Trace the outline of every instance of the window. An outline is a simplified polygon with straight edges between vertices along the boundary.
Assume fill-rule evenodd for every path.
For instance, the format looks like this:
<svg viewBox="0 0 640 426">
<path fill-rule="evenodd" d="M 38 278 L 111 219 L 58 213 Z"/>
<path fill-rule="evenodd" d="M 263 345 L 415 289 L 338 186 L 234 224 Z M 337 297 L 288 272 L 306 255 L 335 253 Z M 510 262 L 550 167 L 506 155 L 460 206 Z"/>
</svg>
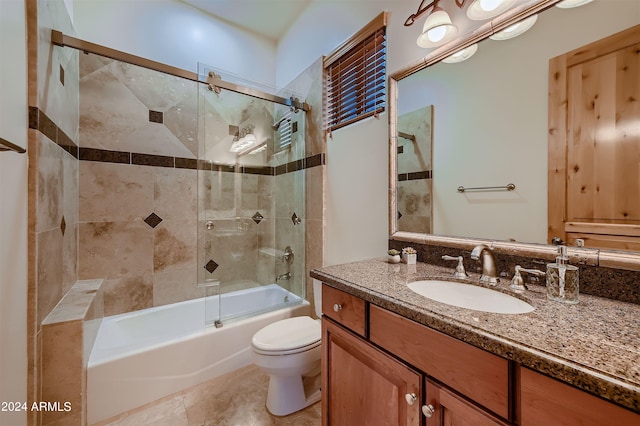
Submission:
<svg viewBox="0 0 640 426">
<path fill-rule="evenodd" d="M 386 29 L 387 13 L 383 12 L 325 59 L 324 66 L 327 85 L 327 129 L 331 131 L 384 111 L 386 99 Z"/>
</svg>

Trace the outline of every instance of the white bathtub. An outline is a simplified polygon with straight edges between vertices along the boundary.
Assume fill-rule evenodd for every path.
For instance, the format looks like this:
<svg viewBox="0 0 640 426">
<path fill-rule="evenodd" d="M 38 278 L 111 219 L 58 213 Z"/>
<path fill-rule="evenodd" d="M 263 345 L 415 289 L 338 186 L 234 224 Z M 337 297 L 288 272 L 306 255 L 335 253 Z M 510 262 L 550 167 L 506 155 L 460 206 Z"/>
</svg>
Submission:
<svg viewBox="0 0 640 426">
<path fill-rule="evenodd" d="M 310 315 L 309 303 L 275 284 L 224 294 L 221 301 L 224 326 L 220 328 L 205 325 L 205 320 L 213 317 L 219 306 L 218 296 L 187 301 L 104 318 L 101 325 L 88 363 L 87 380 L 87 408 L 88 424 L 93 424 L 171 394 L 251 364 L 251 338 L 255 332 L 274 321 L 300 315 Z M 224 318 L 239 318 L 252 311 L 264 312 L 248 318 L 224 322 Z"/>
</svg>

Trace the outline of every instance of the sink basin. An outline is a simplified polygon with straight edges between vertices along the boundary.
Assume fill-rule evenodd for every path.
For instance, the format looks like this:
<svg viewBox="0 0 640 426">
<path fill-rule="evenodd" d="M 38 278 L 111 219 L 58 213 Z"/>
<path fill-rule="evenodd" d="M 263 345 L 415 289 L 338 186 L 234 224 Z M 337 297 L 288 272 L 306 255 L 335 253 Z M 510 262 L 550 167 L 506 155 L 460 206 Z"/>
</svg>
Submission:
<svg viewBox="0 0 640 426">
<path fill-rule="evenodd" d="M 407 287 L 416 293 L 433 300 L 455 306 L 485 312 L 507 314 L 516 314 L 532 312 L 535 308 L 526 302 L 522 300 L 504 293 L 483 287 L 443 280 L 423 280 L 409 283 Z"/>
</svg>

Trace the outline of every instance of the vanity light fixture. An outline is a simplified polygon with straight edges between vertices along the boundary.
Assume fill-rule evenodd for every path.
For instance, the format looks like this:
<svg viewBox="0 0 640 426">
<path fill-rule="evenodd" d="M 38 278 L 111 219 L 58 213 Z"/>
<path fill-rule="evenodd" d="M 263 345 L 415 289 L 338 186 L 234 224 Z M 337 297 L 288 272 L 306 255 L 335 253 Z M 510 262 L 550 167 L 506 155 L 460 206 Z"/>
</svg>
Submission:
<svg viewBox="0 0 640 426">
<path fill-rule="evenodd" d="M 487 20 L 499 15 L 506 11 L 515 4 L 515 0 L 474 0 L 467 9 L 466 13 L 468 18 L 474 20 Z"/>
<path fill-rule="evenodd" d="M 447 12 L 438 6 L 436 1 L 434 1 L 434 7 L 424 23 L 423 30 L 417 40 L 418 47 L 426 48 L 435 47 L 443 44 L 451 40 L 457 35 L 458 29 L 452 22 Z"/>
<path fill-rule="evenodd" d="M 534 25 L 537 20 L 537 14 L 528 18 L 516 23 L 497 33 L 489 37 L 490 39 L 499 41 L 506 40 L 517 37 L 522 34 L 528 30 Z"/>
<path fill-rule="evenodd" d="M 449 63 L 458 63 L 464 61 L 468 59 L 475 54 L 478 49 L 477 43 L 469 46 L 453 54 L 442 60 L 442 62 Z"/>
<path fill-rule="evenodd" d="M 410 26 L 425 13 L 430 12 L 423 26 L 423 29 L 417 40 L 418 46 L 425 48 L 437 47 L 450 41 L 457 35 L 458 31 L 457 26 L 453 24 L 449 15 L 446 11 L 439 6 L 440 0 L 434 0 L 425 5 L 426 0 L 422 0 L 416 12 L 408 17 L 404 24 L 406 26 Z M 473 20 L 485 20 L 490 19 L 503 13 L 513 6 L 517 0 L 454 0 L 456 6 L 461 9 L 469 4 L 466 13 L 469 18 Z"/>
<path fill-rule="evenodd" d="M 555 5 L 559 8 L 572 8 L 581 6 L 589 3 L 593 1 L 594 0 L 564 0 L 560 2 Z"/>
</svg>

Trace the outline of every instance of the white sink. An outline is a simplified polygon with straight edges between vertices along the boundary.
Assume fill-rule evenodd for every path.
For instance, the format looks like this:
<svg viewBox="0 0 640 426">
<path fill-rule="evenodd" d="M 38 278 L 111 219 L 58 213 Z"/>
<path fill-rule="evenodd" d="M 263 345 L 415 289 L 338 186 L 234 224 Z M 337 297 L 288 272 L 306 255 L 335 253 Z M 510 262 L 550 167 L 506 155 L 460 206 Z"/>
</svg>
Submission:
<svg viewBox="0 0 640 426">
<path fill-rule="evenodd" d="M 532 312 L 535 308 L 526 302 L 517 298 L 501 292 L 478 286 L 450 281 L 438 280 L 423 280 L 409 283 L 407 287 L 416 293 L 436 301 L 459 307 L 485 312 L 507 314 L 516 314 Z"/>
</svg>

